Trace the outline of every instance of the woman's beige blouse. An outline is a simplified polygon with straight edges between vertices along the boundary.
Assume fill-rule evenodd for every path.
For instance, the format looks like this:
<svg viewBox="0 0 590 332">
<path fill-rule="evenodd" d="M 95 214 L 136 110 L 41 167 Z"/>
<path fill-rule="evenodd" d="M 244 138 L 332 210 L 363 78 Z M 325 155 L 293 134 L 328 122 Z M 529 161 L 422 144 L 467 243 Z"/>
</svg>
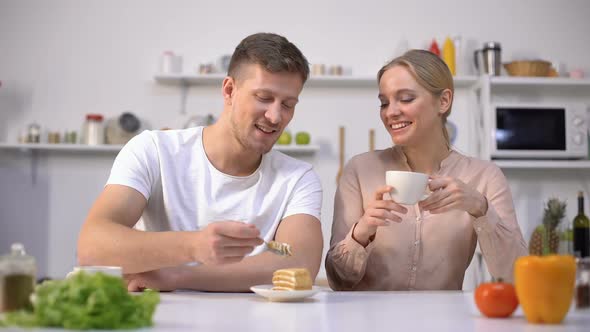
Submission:
<svg viewBox="0 0 590 332">
<path fill-rule="evenodd" d="M 492 276 L 512 281 L 514 260 L 519 256 L 527 254 L 527 247 L 517 223 L 510 189 L 501 170 L 493 163 L 468 157 L 453 151 L 441 163 L 439 171 L 432 175 L 454 177 L 471 186 L 484 195 L 488 201 L 488 210 L 486 215 L 476 218 L 464 211 L 456 210 L 434 215 L 419 209 L 418 205 L 408 206 L 408 214 L 399 214 L 403 219 L 401 223 L 392 222 L 389 226 L 379 227 L 375 239 L 365 248 L 351 237 L 351 229 L 364 213 L 364 208 L 374 197 L 374 193 L 378 187 L 385 185 L 385 171 L 390 170 L 411 170 L 401 149 L 395 147 L 362 154 L 351 159 L 344 169 L 336 191 L 331 243 L 326 259 L 326 269 L 330 286 L 336 290 L 461 290 L 465 272 L 472 258 L 478 241 L 489 271 Z"/>
</svg>

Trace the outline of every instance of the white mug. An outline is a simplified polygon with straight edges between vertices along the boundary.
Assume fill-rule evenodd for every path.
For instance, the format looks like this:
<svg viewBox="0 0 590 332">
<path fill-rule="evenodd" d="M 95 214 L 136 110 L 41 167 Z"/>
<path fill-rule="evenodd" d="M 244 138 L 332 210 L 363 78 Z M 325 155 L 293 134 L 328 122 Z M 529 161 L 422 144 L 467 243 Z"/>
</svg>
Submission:
<svg viewBox="0 0 590 332">
<path fill-rule="evenodd" d="M 394 187 L 390 193 L 391 197 L 395 202 L 408 205 L 412 205 L 421 200 L 427 197 L 426 190 L 428 182 L 428 174 L 405 171 L 386 171 L 386 185 Z"/>
</svg>

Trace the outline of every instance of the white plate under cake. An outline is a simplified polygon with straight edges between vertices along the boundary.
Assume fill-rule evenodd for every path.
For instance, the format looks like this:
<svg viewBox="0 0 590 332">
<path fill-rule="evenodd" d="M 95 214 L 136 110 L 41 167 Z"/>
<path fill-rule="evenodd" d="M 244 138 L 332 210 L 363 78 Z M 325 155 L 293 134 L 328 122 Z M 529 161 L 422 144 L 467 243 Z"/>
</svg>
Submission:
<svg viewBox="0 0 590 332">
<path fill-rule="evenodd" d="M 280 302 L 299 301 L 312 296 L 321 291 L 321 287 L 313 285 L 311 289 L 303 290 L 273 290 L 274 285 L 269 284 L 267 285 L 259 285 L 249 288 L 255 293 L 266 298 L 271 301 L 276 302 Z"/>
</svg>

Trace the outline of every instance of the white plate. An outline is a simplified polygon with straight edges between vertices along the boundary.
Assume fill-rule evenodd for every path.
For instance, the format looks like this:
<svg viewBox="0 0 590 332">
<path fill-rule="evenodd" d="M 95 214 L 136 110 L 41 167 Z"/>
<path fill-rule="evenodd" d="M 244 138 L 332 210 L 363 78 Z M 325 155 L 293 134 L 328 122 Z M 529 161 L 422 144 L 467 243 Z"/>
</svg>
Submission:
<svg viewBox="0 0 590 332">
<path fill-rule="evenodd" d="M 284 291 L 272 290 L 273 285 L 259 285 L 253 286 L 250 289 L 257 294 L 266 298 L 271 301 L 276 302 L 299 301 L 311 296 L 312 296 L 321 290 L 321 287 L 317 286 L 312 286 L 311 290 Z"/>
</svg>

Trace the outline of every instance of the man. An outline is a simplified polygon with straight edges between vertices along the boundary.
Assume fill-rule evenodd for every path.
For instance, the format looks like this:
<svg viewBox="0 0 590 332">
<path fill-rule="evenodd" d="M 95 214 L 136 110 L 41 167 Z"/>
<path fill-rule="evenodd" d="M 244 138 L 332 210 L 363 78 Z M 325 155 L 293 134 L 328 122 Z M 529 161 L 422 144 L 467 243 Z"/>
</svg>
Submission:
<svg viewBox="0 0 590 332">
<path fill-rule="evenodd" d="M 309 74 L 308 62 L 296 46 L 283 37 L 275 34 L 259 33 L 245 38 L 235 49 L 222 89 L 224 108 L 219 120 L 211 126 L 169 131 L 146 131 L 132 139 L 122 150 L 115 160 L 107 185 L 91 209 L 81 231 L 78 246 L 79 265 L 107 265 L 122 266 L 130 291 L 148 287 L 161 290 L 190 289 L 209 291 L 248 291 L 252 285 L 270 283 L 275 269 L 290 267 L 306 267 L 314 278 L 318 274 L 323 244 L 320 222 L 322 192 L 319 178 L 310 165 L 271 149 L 293 116 L 298 97 Z M 282 257 L 264 250 L 263 240 L 274 240 L 290 244 L 293 252 L 292 257 Z M 132 229 L 141 216 L 147 231 Z"/>
</svg>

